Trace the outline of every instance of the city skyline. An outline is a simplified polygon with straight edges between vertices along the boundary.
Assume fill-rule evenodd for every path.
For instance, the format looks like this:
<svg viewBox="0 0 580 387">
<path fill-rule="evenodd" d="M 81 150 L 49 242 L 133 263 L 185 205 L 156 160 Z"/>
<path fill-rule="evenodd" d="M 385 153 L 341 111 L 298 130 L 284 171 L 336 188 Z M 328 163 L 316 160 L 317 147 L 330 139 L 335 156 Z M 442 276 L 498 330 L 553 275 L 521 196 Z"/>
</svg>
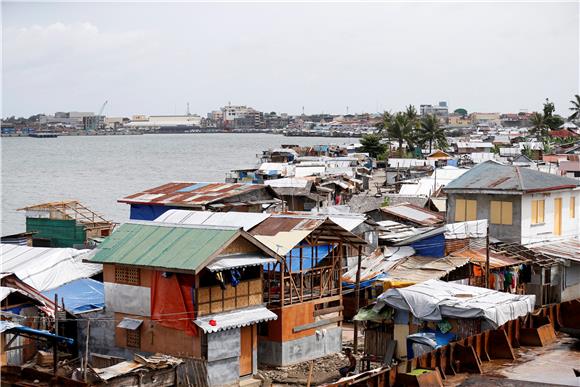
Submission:
<svg viewBox="0 0 580 387">
<path fill-rule="evenodd" d="M 124 3 L 107 4 L 79 3 L 3 3 L 3 57 L 2 116 L 28 116 L 39 113 L 52 114 L 57 111 L 97 111 L 106 99 L 109 103 L 104 113 L 108 116 L 130 116 L 134 114 L 185 114 L 188 101 L 191 113 L 202 115 L 228 103 L 251 106 L 262 111 L 285 112 L 292 115 L 319 113 L 337 114 L 354 113 L 402 110 L 407 105 L 435 104 L 447 100 L 451 111 L 461 107 L 471 112 L 499 112 L 540 111 L 546 97 L 555 103 L 558 113 L 567 116 L 570 99 L 578 92 L 578 3 L 511 3 L 461 4 L 457 3 L 363 4 L 174 3 L 169 5 Z"/>
</svg>

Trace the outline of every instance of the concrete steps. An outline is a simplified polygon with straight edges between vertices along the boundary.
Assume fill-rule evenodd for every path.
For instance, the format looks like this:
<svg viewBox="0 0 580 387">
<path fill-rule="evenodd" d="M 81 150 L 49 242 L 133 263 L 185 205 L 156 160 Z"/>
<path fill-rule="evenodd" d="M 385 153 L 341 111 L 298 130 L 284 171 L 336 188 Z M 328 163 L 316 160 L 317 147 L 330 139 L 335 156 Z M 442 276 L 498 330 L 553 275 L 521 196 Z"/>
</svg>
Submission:
<svg viewBox="0 0 580 387">
<path fill-rule="evenodd" d="M 258 379 L 252 378 L 246 378 L 248 379 L 244 379 L 240 380 L 239 386 L 242 387 L 260 387 L 262 383 L 262 381 Z"/>
</svg>

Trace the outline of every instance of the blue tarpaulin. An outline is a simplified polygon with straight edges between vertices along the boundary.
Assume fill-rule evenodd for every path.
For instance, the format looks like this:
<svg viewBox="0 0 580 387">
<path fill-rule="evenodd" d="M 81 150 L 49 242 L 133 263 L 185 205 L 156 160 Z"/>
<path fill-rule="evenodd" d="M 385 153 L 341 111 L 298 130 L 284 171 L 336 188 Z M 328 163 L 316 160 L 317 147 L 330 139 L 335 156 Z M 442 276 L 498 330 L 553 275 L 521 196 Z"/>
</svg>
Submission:
<svg viewBox="0 0 580 387">
<path fill-rule="evenodd" d="M 104 287 L 103 283 L 90 279 L 79 279 L 51 290 L 42 293 L 51 300 L 54 300 L 54 294 L 58 295 L 59 301 L 64 298 L 65 309 L 74 314 L 102 308 L 105 306 L 104 291 Z"/>
<path fill-rule="evenodd" d="M 167 211 L 174 208 L 161 205 L 149 205 L 135 204 L 131 204 L 130 215 L 130 220 L 154 220 Z"/>
<path fill-rule="evenodd" d="M 306 245 L 302 249 L 302 269 L 309 269 L 317 266 L 319 262 L 327 256 L 332 250 L 332 245 L 321 245 L 313 247 Z M 300 248 L 295 246 L 286 256 L 286 263 L 292 271 L 300 271 Z M 264 264 L 264 268 L 268 268 L 268 264 Z M 278 265 L 276 271 L 280 270 Z"/>
<path fill-rule="evenodd" d="M 11 322 L 7 321 L 0 321 L 0 332 L 17 333 L 29 336 L 33 336 L 42 337 L 48 339 L 55 339 L 60 342 L 63 342 L 70 345 L 74 344 L 74 339 L 57 335 L 48 331 L 35 329 L 16 323 Z"/>
<path fill-rule="evenodd" d="M 439 258 L 445 256 L 445 238 L 443 233 L 418 241 L 411 243 L 411 247 L 415 248 L 416 255 L 420 256 L 431 257 L 435 257 Z"/>
<path fill-rule="evenodd" d="M 410 359 L 414 358 L 415 356 L 413 349 L 413 343 L 417 343 L 422 344 L 429 347 L 433 350 L 440 347 L 448 344 L 452 341 L 456 339 L 456 335 L 451 332 L 443 333 L 437 330 L 426 328 L 421 331 L 411 335 L 407 336 L 407 358 Z"/>
</svg>

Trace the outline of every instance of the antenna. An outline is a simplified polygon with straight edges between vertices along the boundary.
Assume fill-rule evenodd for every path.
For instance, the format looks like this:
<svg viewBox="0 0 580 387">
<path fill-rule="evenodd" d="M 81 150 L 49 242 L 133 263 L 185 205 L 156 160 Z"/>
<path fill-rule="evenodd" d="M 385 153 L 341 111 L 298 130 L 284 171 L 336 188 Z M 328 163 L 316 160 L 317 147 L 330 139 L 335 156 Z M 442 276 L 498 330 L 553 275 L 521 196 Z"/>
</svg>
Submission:
<svg viewBox="0 0 580 387">
<path fill-rule="evenodd" d="M 187 102 L 187 116 L 190 116 L 191 115 L 190 110 L 190 104 L 191 103 Z"/>
</svg>

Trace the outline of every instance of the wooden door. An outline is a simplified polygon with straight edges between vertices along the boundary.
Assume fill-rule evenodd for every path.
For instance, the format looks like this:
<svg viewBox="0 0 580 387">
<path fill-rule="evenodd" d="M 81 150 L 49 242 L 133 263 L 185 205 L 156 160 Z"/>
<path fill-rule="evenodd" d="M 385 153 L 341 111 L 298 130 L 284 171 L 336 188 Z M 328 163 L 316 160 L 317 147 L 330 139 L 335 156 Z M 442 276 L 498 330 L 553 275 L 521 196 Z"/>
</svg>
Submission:
<svg viewBox="0 0 580 387">
<path fill-rule="evenodd" d="M 241 327 L 240 336 L 240 376 L 248 375 L 252 373 L 253 365 L 253 345 L 252 326 Z"/>
<path fill-rule="evenodd" d="M 554 234 L 557 235 L 561 235 L 562 217 L 562 199 L 560 198 L 555 198 L 554 201 Z"/>
</svg>

